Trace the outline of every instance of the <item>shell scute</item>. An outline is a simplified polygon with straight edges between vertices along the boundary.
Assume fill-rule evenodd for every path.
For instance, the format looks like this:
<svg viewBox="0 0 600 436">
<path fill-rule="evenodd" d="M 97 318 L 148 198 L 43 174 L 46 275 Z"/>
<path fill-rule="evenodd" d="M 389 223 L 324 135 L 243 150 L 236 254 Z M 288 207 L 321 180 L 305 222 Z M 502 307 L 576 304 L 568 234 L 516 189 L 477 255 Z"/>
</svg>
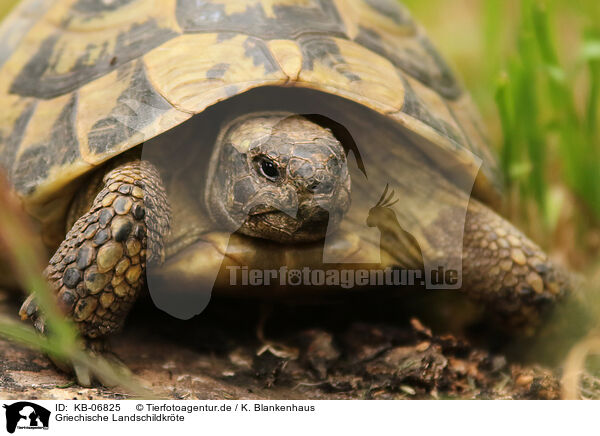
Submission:
<svg viewBox="0 0 600 436">
<path fill-rule="evenodd" d="M 133 24 L 128 30 L 117 33 L 113 47 L 109 48 L 109 44 L 104 35 L 99 35 L 99 41 L 94 41 L 91 37 L 77 56 L 73 56 L 75 50 L 69 46 L 68 51 L 64 48 L 66 44 L 59 35 L 51 35 L 42 41 L 38 49 L 18 73 L 10 88 L 11 93 L 26 96 L 30 96 L 42 99 L 50 99 L 72 91 L 93 80 L 144 54 L 151 49 L 172 38 L 176 34 L 168 29 L 161 29 L 153 19 L 140 24 Z"/>
<path fill-rule="evenodd" d="M 174 18 L 174 7 L 169 1 L 158 3 L 153 0 L 115 0 L 111 1 L 91 0 L 65 0 L 49 3 L 48 10 L 22 37 L 3 69 L 10 74 L 8 93 L 44 99 L 50 99 L 69 93 L 139 57 L 180 33 Z M 0 34 L 4 34 L 4 23 Z M 6 20 L 11 21 L 12 15 Z"/>
<path fill-rule="evenodd" d="M 107 153 L 113 145 L 122 143 L 151 123 L 160 115 L 173 107 L 153 89 L 146 76 L 142 62 L 138 61 L 130 66 L 128 84 L 121 94 L 117 97 L 113 107 L 108 115 L 94 123 L 87 137 L 89 150 L 93 154 Z"/>
<path fill-rule="evenodd" d="M 341 36 L 345 34 L 345 26 L 333 1 L 327 0 L 251 0 L 247 1 L 217 0 L 209 2 L 198 2 L 194 0 L 177 0 L 176 15 L 178 23 L 185 32 L 229 32 L 244 33 L 265 39 L 295 38 L 305 33 L 318 33 Z M 252 22 L 252 26 L 247 25 Z"/>
<path fill-rule="evenodd" d="M 78 141 L 75 128 L 75 120 L 77 109 L 77 94 L 73 93 L 49 102 L 40 102 L 35 113 L 29 123 L 13 165 L 12 181 L 17 191 L 22 193 L 29 194 L 35 190 L 36 186 L 48 177 L 50 171 L 76 162 L 80 157 Z"/>
</svg>

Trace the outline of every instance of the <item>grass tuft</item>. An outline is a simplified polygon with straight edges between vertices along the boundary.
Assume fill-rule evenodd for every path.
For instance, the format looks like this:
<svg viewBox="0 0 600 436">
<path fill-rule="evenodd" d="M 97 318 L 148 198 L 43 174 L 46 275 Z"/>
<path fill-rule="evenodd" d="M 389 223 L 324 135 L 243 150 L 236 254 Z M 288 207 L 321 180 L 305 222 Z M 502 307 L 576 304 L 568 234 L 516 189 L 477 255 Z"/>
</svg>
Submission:
<svg viewBox="0 0 600 436">
<path fill-rule="evenodd" d="M 548 205 L 551 183 L 563 183 L 581 203 L 581 213 L 591 212 L 595 221 L 600 221 L 600 143 L 596 134 L 598 119 L 599 73 L 597 52 L 600 41 L 594 37 L 595 32 L 591 32 L 582 40 L 579 48 L 589 67 L 590 83 L 588 93 L 587 110 L 582 110 L 576 106 L 575 83 L 577 76 L 577 69 L 570 70 L 560 62 L 553 34 L 550 15 L 544 3 L 536 0 L 525 0 L 523 6 L 516 54 L 511 58 L 497 91 L 498 110 L 502 121 L 503 142 L 501 149 L 501 165 L 509 189 L 515 189 L 519 191 L 522 213 L 527 214 L 526 203 L 531 200 L 535 202 L 548 232 L 553 231 L 557 222 Z"/>
</svg>

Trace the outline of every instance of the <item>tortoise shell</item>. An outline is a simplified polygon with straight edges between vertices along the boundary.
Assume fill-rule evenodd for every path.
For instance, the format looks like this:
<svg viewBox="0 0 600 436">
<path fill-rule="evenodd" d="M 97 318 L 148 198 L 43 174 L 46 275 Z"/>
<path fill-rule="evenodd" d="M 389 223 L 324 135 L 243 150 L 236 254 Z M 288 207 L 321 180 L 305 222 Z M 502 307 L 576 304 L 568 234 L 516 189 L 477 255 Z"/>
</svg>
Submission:
<svg viewBox="0 0 600 436">
<path fill-rule="evenodd" d="M 499 193 L 497 169 L 472 102 L 421 28 L 413 20 L 405 8 L 393 0 L 65 0 L 50 2 L 24 0 L 0 27 L 0 100 L 4 109 L 0 114 L 0 165 L 5 168 L 29 212 L 45 224 L 62 220 L 76 179 L 111 158 L 170 129 L 219 102 L 261 86 L 308 88 L 352 101 L 382 114 L 425 140 L 425 151 L 434 163 L 452 161 L 461 171 L 476 172 L 483 161 L 473 192 L 481 199 L 493 204 Z"/>
</svg>

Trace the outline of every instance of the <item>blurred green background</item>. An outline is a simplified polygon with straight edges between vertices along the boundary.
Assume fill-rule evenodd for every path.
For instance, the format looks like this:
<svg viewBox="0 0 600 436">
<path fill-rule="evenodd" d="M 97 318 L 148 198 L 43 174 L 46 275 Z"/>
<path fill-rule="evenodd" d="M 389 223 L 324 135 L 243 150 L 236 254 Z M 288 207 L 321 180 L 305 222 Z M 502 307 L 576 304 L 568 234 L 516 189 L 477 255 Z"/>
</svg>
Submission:
<svg viewBox="0 0 600 436">
<path fill-rule="evenodd" d="M 7 14 L 14 5 L 18 3 L 18 0 L 0 0 L 0 21 Z"/>
<path fill-rule="evenodd" d="M 441 51 L 459 72 L 479 107 L 489 130 L 491 143 L 497 149 L 508 193 L 504 212 L 555 256 L 579 270 L 589 270 L 597 261 L 600 244 L 600 140 L 598 127 L 600 123 L 600 0 L 427 0 L 405 0 L 404 2 L 423 25 Z"/>
</svg>

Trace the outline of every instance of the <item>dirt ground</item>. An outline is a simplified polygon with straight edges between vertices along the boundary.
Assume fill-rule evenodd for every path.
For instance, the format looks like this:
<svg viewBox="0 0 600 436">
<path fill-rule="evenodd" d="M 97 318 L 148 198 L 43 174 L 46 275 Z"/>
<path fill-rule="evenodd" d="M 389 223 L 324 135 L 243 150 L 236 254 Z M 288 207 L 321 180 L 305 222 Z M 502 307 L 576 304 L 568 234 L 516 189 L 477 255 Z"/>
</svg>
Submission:
<svg viewBox="0 0 600 436">
<path fill-rule="evenodd" d="M 554 399 L 560 396 L 559 380 L 552 371 L 538 366 L 525 366 L 511 362 L 501 354 L 488 352 L 452 334 L 434 333 L 415 317 L 399 315 L 397 321 L 390 321 L 390 304 L 381 301 L 307 306 L 283 305 L 265 305 L 247 301 L 214 300 L 204 313 L 190 321 L 176 321 L 146 302 L 137 305 L 123 332 L 113 340 L 113 350 L 143 383 L 159 396 L 172 399 L 421 399 L 444 398 L 479 399 Z M 43 354 L 0 340 L 0 398 L 7 399 L 82 399 L 129 398 L 121 389 L 83 388 L 72 383 L 72 378 L 56 370 Z M 0 313 L 16 314 L 19 302 L 14 295 L 3 294 L 0 303 Z M 263 340 L 258 338 L 256 333 L 260 318 L 266 321 Z M 265 317 L 265 307 L 271 308 Z"/>
</svg>

